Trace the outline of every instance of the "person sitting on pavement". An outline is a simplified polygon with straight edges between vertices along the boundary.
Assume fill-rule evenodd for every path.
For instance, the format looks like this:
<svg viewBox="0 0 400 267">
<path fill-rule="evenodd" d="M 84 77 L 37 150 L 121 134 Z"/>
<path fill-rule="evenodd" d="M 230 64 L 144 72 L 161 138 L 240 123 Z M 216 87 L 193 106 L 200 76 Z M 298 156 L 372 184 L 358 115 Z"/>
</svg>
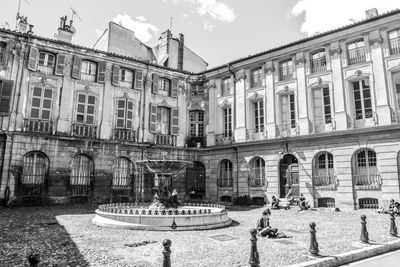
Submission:
<svg viewBox="0 0 400 267">
<path fill-rule="evenodd" d="M 391 199 L 390 202 L 389 206 L 387 210 L 382 207 L 379 211 L 378 209 L 378 213 L 388 214 L 392 212 L 396 215 L 400 215 L 400 203 L 396 201 L 393 199 Z"/>
<path fill-rule="evenodd" d="M 294 200 L 295 200 L 293 192 L 290 186 L 289 189 L 287 193 L 286 198 L 288 202 L 289 205 L 293 204 Z"/>
<path fill-rule="evenodd" d="M 299 199 L 299 206 L 301 210 L 306 210 L 310 208 L 310 206 L 306 200 L 306 199 L 302 193 L 301 192 Z"/>
<path fill-rule="evenodd" d="M 279 232 L 277 228 L 272 228 L 269 224 L 269 215 L 271 215 L 271 213 L 270 209 L 267 209 L 263 211 L 262 216 L 258 219 L 256 228 L 258 232 L 259 235 L 263 237 L 274 238 L 283 238 L 287 237 L 283 232 Z"/>
<path fill-rule="evenodd" d="M 278 199 L 274 196 L 272 196 L 271 209 L 279 209 L 279 199 Z"/>
<path fill-rule="evenodd" d="M 257 223 L 257 227 L 256 228 L 259 233 L 268 226 L 269 226 L 269 215 L 271 215 L 271 213 L 270 209 L 267 209 L 262 212 L 262 216 L 258 219 Z"/>
</svg>

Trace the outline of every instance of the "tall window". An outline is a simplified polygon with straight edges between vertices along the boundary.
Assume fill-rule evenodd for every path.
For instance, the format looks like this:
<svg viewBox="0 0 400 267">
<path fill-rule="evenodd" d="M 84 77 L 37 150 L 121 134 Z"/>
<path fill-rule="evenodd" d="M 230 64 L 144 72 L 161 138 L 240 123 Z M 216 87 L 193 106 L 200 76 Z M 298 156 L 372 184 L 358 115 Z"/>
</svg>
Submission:
<svg viewBox="0 0 400 267">
<path fill-rule="evenodd" d="M 254 157 L 250 162 L 250 185 L 253 186 L 265 186 L 265 160 L 259 157 Z"/>
<path fill-rule="evenodd" d="M 45 87 L 39 86 L 34 86 L 32 96 L 31 108 L 30 113 L 30 118 L 34 119 L 45 120 L 50 120 L 51 116 L 52 105 L 53 91 L 50 89 Z"/>
<path fill-rule="evenodd" d="M 6 50 L 6 43 L 0 42 L 0 64 L 4 64 L 6 62 L 4 62 Z"/>
<path fill-rule="evenodd" d="M 232 137 L 232 112 L 230 107 L 223 109 L 224 123 L 224 137 Z"/>
<path fill-rule="evenodd" d="M 157 106 L 157 117 L 156 132 L 159 133 L 168 135 L 170 134 L 171 122 L 171 109 L 166 107 L 159 106 L 158 108 Z"/>
<path fill-rule="evenodd" d="M 46 74 L 52 74 L 54 73 L 55 59 L 55 55 L 47 52 L 40 52 L 39 55 L 38 66 L 38 70 Z"/>
<path fill-rule="evenodd" d="M 165 78 L 161 78 L 159 79 L 160 83 L 160 87 L 159 94 L 169 96 L 170 94 L 171 85 L 171 81 L 169 79 Z"/>
<path fill-rule="evenodd" d="M 257 87 L 262 86 L 262 68 L 260 67 L 261 68 L 254 69 L 250 71 L 250 87 Z"/>
<path fill-rule="evenodd" d="M 295 128 L 296 126 L 295 100 L 294 95 L 295 94 L 288 94 L 286 95 L 281 95 L 281 123 L 283 127 L 288 128 Z"/>
<path fill-rule="evenodd" d="M 117 102 L 117 114 L 116 127 L 122 129 L 133 129 L 133 101 L 129 99 L 118 99 Z"/>
<path fill-rule="evenodd" d="M 97 65 L 96 63 L 91 61 L 87 61 L 83 60 L 82 62 L 81 69 L 81 78 L 82 80 L 91 81 L 96 81 L 97 69 Z"/>
<path fill-rule="evenodd" d="M 10 106 L 11 94 L 12 90 L 13 82 L 12 80 L 0 80 L 0 114 L 7 114 L 9 111 Z"/>
<path fill-rule="evenodd" d="M 37 185 L 44 184 L 46 177 L 48 173 L 49 163 L 49 159 L 43 152 L 34 151 L 26 154 L 23 159 L 23 167 L 21 183 L 25 185 Z"/>
<path fill-rule="evenodd" d="M 332 119 L 331 118 L 330 96 L 328 86 L 323 88 L 317 88 L 312 90 L 313 98 L 314 123 L 316 131 L 317 132 L 323 131 L 325 128 L 325 124 L 327 123 L 331 123 Z"/>
<path fill-rule="evenodd" d="M 371 95 L 370 90 L 369 79 L 365 79 L 354 82 L 352 82 L 353 88 L 354 105 L 355 113 L 355 119 L 359 120 L 362 119 L 371 118 L 373 117 L 372 108 Z"/>
<path fill-rule="evenodd" d="M 371 149 L 365 148 L 358 151 L 355 156 L 355 160 L 353 162 L 353 174 L 355 185 L 361 186 L 366 185 L 380 185 L 381 181 L 378 173 L 376 153 Z"/>
<path fill-rule="evenodd" d="M 132 163 L 129 159 L 121 157 L 117 159 L 116 159 L 113 165 L 113 172 L 112 187 L 114 188 L 129 187 L 132 185 L 133 171 L 133 165 Z"/>
<path fill-rule="evenodd" d="M 222 96 L 230 95 L 231 93 L 231 84 L 230 80 L 231 80 L 229 77 L 227 78 L 222 79 L 222 85 L 221 83 L 222 91 Z"/>
<path fill-rule="evenodd" d="M 283 61 L 279 63 L 279 79 L 280 81 L 289 80 L 293 78 L 293 63 L 292 59 L 288 59 L 290 60 Z"/>
<path fill-rule="evenodd" d="M 84 93 L 79 93 L 78 96 L 77 110 L 76 121 L 77 123 L 93 125 L 95 122 L 95 113 L 96 101 L 96 97 L 92 95 L 82 94 Z"/>
<path fill-rule="evenodd" d="M 120 87 L 129 88 L 133 88 L 133 85 L 134 75 L 133 71 L 127 69 L 121 68 L 120 71 L 120 78 L 119 85 Z"/>
<path fill-rule="evenodd" d="M 364 41 L 363 39 L 359 39 L 359 40 L 352 42 L 347 45 L 348 61 L 348 65 L 354 64 L 367 61 L 366 60 L 366 56 L 365 52 Z"/>
<path fill-rule="evenodd" d="M 189 115 L 190 117 L 190 136 L 193 137 L 203 137 L 204 135 L 204 112 L 202 111 L 191 111 Z"/>
<path fill-rule="evenodd" d="M 264 130 L 264 104 L 263 100 L 261 100 L 259 101 L 253 102 L 252 107 L 253 105 L 253 114 L 254 128 L 254 132 L 258 133 L 259 132 L 263 132 Z"/>
<path fill-rule="evenodd" d="M 231 161 L 227 160 L 224 160 L 220 162 L 219 171 L 219 181 L 218 185 L 222 187 L 231 187 L 233 183 L 233 170 Z"/>
<path fill-rule="evenodd" d="M 191 86 L 191 96 L 203 96 L 204 94 L 204 89 L 203 85 L 193 84 Z"/>
<path fill-rule="evenodd" d="M 395 88 L 396 95 L 397 107 L 399 111 L 400 109 L 400 72 L 398 72 L 393 75 L 393 81 Z"/>
<path fill-rule="evenodd" d="M 321 51 L 316 52 L 311 55 L 311 72 L 314 73 L 315 73 L 327 70 L 326 69 L 326 57 L 325 50 L 321 50 Z"/>
<path fill-rule="evenodd" d="M 319 153 L 314 160 L 313 175 L 313 181 L 315 186 L 326 186 L 331 185 L 335 183 L 334 177 L 335 177 L 334 173 L 334 169 L 333 156 L 331 153 L 325 151 L 320 153 Z"/>
<path fill-rule="evenodd" d="M 395 54 L 399 54 L 400 52 L 400 29 L 399 29 L 389 32 L 389 45 L 390 53 L 391 55 Z"/>
<path fill-rule="evenodd" d="M 81 154 L 75 156 L 72 160 L 70 164 L 70 168 L 71 172 L 70 177 L 70 184 L 73 185 L 77 185 L 86 186 L 90 185 L 90 181 L 93 173 L 93 162 L 88 156 Z"/>
</svg>

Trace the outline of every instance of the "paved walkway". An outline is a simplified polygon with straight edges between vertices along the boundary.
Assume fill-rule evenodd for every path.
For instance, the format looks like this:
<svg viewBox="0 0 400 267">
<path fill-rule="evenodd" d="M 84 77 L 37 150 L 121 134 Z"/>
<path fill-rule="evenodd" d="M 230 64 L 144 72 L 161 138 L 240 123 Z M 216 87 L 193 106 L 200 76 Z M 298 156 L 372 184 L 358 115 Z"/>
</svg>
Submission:
<svg viewBox="0 0 400 267">
<path fill-rule="evenodd" d="M 400 250 L 388 253 L 371 258 L 353 263 L 345 265 L 343 266 L 362 267 L 395 267 L 400 266 Z"/>
</svg>

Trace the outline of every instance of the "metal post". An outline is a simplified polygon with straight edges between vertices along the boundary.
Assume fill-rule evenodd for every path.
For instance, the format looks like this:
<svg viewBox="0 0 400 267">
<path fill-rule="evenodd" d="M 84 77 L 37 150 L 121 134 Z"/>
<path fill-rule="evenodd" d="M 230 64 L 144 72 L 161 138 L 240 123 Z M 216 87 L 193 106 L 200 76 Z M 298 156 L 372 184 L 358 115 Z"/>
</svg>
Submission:
<svg viewBox="0 0 400 267">
<path fill-rule="evenodd" d="M 309 250 L 310 254 L 314 256 L 318 256 L 319 254 L 318 243 L 316 239 L 316 232 L 315 228 L 316 226 L 315 222 L 312 222 L 309 224 L 310 228 L 310 235 L 311 233 L 310 240 L 310 245 Z"/>
<path fill-rule="evenodd" d="M 163 242 L 164 250 L 162 252 L 164 256 L 163 260 L 163 264 L 162 267 L 171 267 L 171 262 L 170 258 L 171 252 L 170 247 L 172 243 L 172 241 L 168 239 L 165 239 Z"/>
<path fill-rule="evenodd" d="M 250 254 L 249 263 L 251 267 L 259 267 L 260 265 L 259 254 L 257 250 L 257 239 L 256 234 L 257 236 L 257 231 L 256 229 L 252 229 L 250 230 L 251 238 L 250 237 L 251 245 L 251 249 Z"/>
<path fill-rule="evenodd" d="M 366 216 L 364 215 L 362 215 L 361 218 L 361 230 L 360 241 L 363 243 L 368 243 L 369 239 L 368 237 L 368 233 L 366 225 L 367 224 L 366 220 Z"/>
</svg>

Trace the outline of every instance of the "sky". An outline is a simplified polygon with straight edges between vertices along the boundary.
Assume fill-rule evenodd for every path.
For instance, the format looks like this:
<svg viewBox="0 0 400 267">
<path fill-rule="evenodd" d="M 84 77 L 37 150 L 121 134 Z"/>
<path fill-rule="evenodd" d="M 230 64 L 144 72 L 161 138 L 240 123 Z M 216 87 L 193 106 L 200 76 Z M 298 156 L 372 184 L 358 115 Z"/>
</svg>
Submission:
<svg viewBox="0 0 400 267">
<path fill-rule="evenodd" d="M 150 45 L 154 43 L 159 34 L 172 26 L 172 34 L 177 37 L 179 33 L 183 33 L 185 37 L 185 45 L 209 63 L 209 68 L 225 64 L 230 61 L 286 44 L 293 41 L 342 26 L 364 19 L 366 10 L 374 7 L 378 9 L 379 14 L 400 8 L 400 0 L 111 0 L 21 0 L 20 14 L 28 17 L 28 22 L 34 25 L 33 31 L 35 35 L 51 38 L 55 37 L 61 16 L 67 15 L 69 20 L 72 14 L 71 7 L 75 10 L 79 17 L 74 16 L 74 25 L 76 29 L 76 34 L 73 38 L 73 43 L 88 47 L 92 47 L 108 26 L 109 21 L 114 21 L 135 32 L 135 36 L 145 43 Z M 19 0 L 0 0 L 0 27 L 14 29 Z M 96 44 L 97 49 L 105 50 L 106 42 L 104 37 Z"/>
</svg>

